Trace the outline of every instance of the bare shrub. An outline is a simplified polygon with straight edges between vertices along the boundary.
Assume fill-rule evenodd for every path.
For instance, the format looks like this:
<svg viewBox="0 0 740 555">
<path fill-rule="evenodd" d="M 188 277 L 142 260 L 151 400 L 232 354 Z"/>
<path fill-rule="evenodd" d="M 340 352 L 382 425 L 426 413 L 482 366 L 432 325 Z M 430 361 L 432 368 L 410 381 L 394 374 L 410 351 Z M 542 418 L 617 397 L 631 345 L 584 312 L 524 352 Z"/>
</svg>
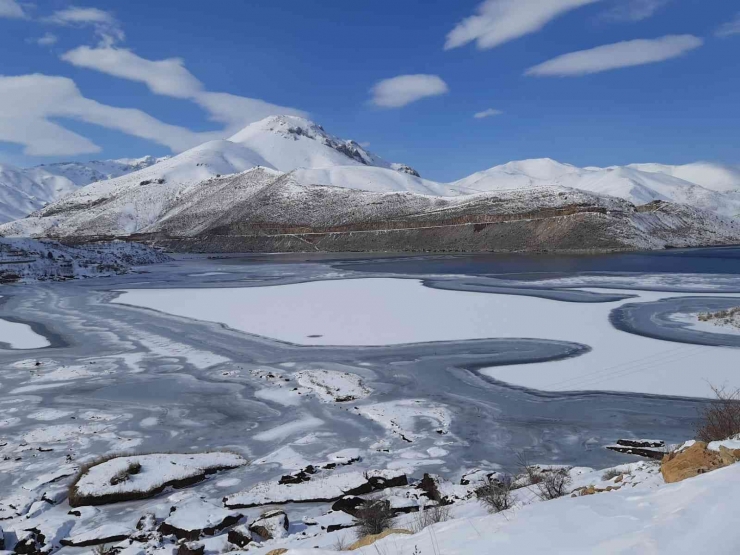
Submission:
<svg viewBox="0 0 740 555">
<path fill-rule="evenodd" d="M 568 488 L 572 480 L 567 469 L 559 469 L 542 473 L 542 480 L 536 484 L 539 491 L 538 495 L 543 500 L 550 500 L 562 497 L 568 493 Z"/>
<path fill-rule="evenodd" d="M 132 462 L 128 464 L 127 468 L 123 469 L 114 475 L 110 480 L 110 485 L 116 485 L 127 481 L 130 477 L 130 476 L 138 474 L 141 470 L 141 464 L 138 462 Z"/>
<path fill-rule="evenodd" d="M 513 503 L 511 494 L 512 486 L 512 479 L 508 476 L 504 476 L 500 479 L 493 479 L 489 477 L 484 485 L 477 492 L 478 498 L 487 508 L 492 513 L 496 513 L 511 508 Z"/>
<path fill-rule="evenodd" d="M 392 527 L 394 520 L 394 513 L 388 500 L 367 500 L 357 512 L 355 519 L 357 526 L 357 535 L 359 539 L 369 535 L 379 534 Z"/>
<path fill-rule="evenodd" d="M 333 551 L 346 551 L 349 546 L 346 535 L 342 535 L 337 537 L 333 545 Z"/>
<path fill-rule="evenodd" d="M 716 398 L 710 403 L 699 410 L 699 420 L 697 424 L 697 439 L 704 442 L 719 441 L 740 434 L 740 389 L 730 392 L 725 389 L 711 386 Z"/>
<path fill-rule="evenodd" d="M 412 529 L 416 534 L 431 525 L 446 521 L 450 519 L 450 510 L 448 506 L 444 505 L 434 505 L 429 507 L 423 507 L 414 515 L 414 519 L 412 525 Z"/>
</svg>

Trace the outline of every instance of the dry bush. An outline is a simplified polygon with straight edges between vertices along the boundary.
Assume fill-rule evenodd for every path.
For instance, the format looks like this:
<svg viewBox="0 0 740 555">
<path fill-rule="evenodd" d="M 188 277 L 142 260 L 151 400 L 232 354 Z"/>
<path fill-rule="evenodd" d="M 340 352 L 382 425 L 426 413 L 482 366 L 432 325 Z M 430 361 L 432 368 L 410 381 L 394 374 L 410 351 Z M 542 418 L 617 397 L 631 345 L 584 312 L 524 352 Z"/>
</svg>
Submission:
<svg viewBox="0 0 740 555">
<path fill-rule="evenodd" d="M 500 479 L 495 479 L 488 478 L 486 484 L 477 491 L 478 498 L 487 508 L 492 513 L 496 513 L 511 508 L 513 503 L 511 494 L 512 486 L 512 479 L 508 476 L 504 476 Z"/>
<path fill-rule="evenodd" d="M 357 512 L 355 519 L 357 526 L 357 535 L 358 539 L 371 535 L 379 534 L 392 527 L 394 520 L 394 513 L 388 500 L 368 500 Z"/>
<path fill-rule="evenodd" d="M 123 469 L 114 475 L 110 480 L 110 485 L 116 485 L 127 481 L 133 475 L 138 474 L 141 470 L 141 464 L 138 462 L 132 462 L 128 464 L 127 468 Z"/>
<path fill-rule="evenodd" d="M 711 387 L 715 395 L 714 400 L 699 411 L 699 420 L 697 424 L 697 439 L 704 442 L 719 441 L 740 434 L 740 389 L 728 393 L 725 388 Z"/>
<path fill-rule="evenodd" d="M 632 474 L 628 471 L 621 471 L 614 468 L 613 469 L 609 469 L 604 472 L 601 477 L 603 481 L 608 481 L 622 475 L 627 475 Z"/>
<path fill-rule="evenodd" d="M 537 466 L 530 464 L 528 457 L 523 451 L 516 453 L 517 464 L 522 474 L 526 475 L 531 486 L 539 483 L 543 480 L 543 475 Z"/>
<path fill-rule="evenodd" d="M 444 505 L 434 505 L 426 508 L 423 507 L 414 515 L 414 519 L 412 525 L 413 532 L 417 533 L 431 525 L 446 521 L 450 519 L 450 510 L 448 506 Z"/>
<path fill-rule="evenodd" d="M 543 500 L 550 500 L 562 497 L 568 493 L 568 489 L 572 480 L 567 469 L 559 469 L 542 473 L 542 480 L 536 484 L 539 491 L 538 495 Z"/>
</svg>

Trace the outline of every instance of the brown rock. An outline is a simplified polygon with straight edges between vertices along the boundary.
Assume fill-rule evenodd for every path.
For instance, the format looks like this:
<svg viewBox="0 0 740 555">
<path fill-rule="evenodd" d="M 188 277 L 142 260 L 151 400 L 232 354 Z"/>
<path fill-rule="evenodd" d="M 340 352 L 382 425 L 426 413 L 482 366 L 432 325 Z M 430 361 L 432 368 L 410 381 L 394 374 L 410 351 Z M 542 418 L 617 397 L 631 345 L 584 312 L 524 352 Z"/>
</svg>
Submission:
<svg viewBox="0 0 740 555">
<path fill-rule="evenodd" d="M 285 548 L 280 548 L 269 551 L 266 555 L 282 555 L 288 552 L 289 551 Z"/>
<path fill-rule="evenodd" d="M 680 452 L 675 452 L 665 456 L 661 464 L 661 472 L 666 483 L 674 483 L 726 466 L 723 462 L 719 454 L 706 450 L 707 444 L 703 442 L 696 442 L 694 445 Z"/>
<path fill-rule="evenodd" d="M 740 461 L 740 449 L 732 450 L 724 446 L 719 446 L 719 455 L 723 464 L 726 466 Z"/>
<path fill-rule="evenodd" d="M 365 536 L 348 547 L 348 551 L 356 550 L 373 544 L 381 539 L 393 534 L 405 534 L 410 535 L 414 532 L 402 529 L 388 529 L 379 534 Z"/>
</svg>

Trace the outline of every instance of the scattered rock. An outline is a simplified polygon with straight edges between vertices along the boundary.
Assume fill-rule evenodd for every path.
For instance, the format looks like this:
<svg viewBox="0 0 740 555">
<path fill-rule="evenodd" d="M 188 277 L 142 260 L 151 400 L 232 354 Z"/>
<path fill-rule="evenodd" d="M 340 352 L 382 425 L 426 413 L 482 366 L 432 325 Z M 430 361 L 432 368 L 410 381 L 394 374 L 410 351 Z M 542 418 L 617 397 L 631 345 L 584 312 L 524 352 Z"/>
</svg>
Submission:
<svg viewBox="0 0 740 555">
<path fill-rule="evenodd" d="M 359 497 L 349 496 L 336 501 L 332 506 L 332 511 L 340 511 L 353 516 L 357 516 L 358 509 L 364 504 L 365 500 Z"/>
<path fill-rule="evenodd" d="M 265 555 L 283 555 L 288 552 L 288 549 L 282 548 L 278 548 L 270 551 Z"/>
<path fill-rule="evenodd" d="M 41 553 L 45 543 L 45 537 L 36 527 L 31 529 L 25 530 L 16 533 L 17 542 L 14 548 L 14 553 L 22 555 L 35 555 Z"/>
<path fill-rule="evenodd" d="M 357 541 L 349 546 L 347 550 L 351 551 L 356 550 L 373 544 L 381 539 L 393 534 L 403 534 L 410 535 L 414 532 L 402 529 L 388 529 L 379 534 L 366 536 Z"/>
<path fill-rule="evenodd" d="M 217 532 L 235 524 L 242 518 L 242 514 L 224 509 L 199 499 L 185 504 L 171 511 L 167 519 L 160 525 L 159 530 L 163 535 L 174 535 L 179 539 L 194 541 L 204 536 L 214 536 Z"/>
<path fill-rule="evenodd" d="M 59 543 L 63 546 L 72 547 L 85 547 L 110 543 L 117 543 L 128 538 L 132 531 L 127 527 L 114 524 L 105 524 L 94 529 L 83 532 L 69 538 L 62 539 Z"/>
<path fill-rule="evenodd" d="M 240 548 L 245 548 L 252 540 L 251 533 L 249 529 L 246 525 L 240 525 L 230 530 L 227 537 L 228 541 L 232 544 Z"/>
<path fill-rule="evenodd" d="M 197 542 L 191 541 L 193 542 L 185 542 L 179 545 L 177 551 L 177 555 L 204 555 L 205 547 L 203 543 Z"/>
<path fill-rule="evenodd" d="M 288 518 L 285 512 L 281 510 L 275 510 L 266 512 L 258 519 L 249 525 L 248 529 L 259 536 L 264 540 L 278 539 L 286 537 L 289 526 Z"/>
<path fill-rule="evenodd" d="M 156 530 L 156 516 L 152 513 L 145 513 L 139 520 L 136 525 L 136 529 L 143 532 L 150 532 Z"/>
</svg>

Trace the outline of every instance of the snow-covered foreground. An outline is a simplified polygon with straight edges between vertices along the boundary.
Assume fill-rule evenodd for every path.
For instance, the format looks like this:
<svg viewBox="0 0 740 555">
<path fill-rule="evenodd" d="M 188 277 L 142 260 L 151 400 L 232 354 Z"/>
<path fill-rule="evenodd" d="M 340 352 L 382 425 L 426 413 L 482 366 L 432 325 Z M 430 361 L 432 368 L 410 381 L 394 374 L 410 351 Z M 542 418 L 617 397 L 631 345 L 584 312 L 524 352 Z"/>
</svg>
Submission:
<svg viewBox="0 0 740 555">
<path fill-rule="evenodd" d="M 520 509 L 494 515 L 474 518 L 459 518 L 436 525 L 412 536 L 394 535 L 355 552 L 364 555 L 386 553 L 397 555 L 435 554 L 446 555 L 510 553 L 533 555 L 544 553 L 561 554 L 628 554 L 697 553 L 706 550 L 709 541 L 713 554 L 735 554 L 740 541 L 740 528 L 734 524 L 737 500 L 740 495 L 740 464 L 735 465 L 675 484 L 663 485 L 656 489 L 635 491 L 631 488 L 609 493 L 573 498 L 568 497 L 548 502 L 531 504 Z M 291 549 L 286 555 L 323 555 L 336 552 L 311 549 Z"/>
<path fill-rule="evenodd" d="M 725 384 L 740 387 L 740 379 L 734 369 L 740 359 L 737 349 L 669 343 L 616 330 L 609 321 L 609 313 L 621 304 L 650 301 L 683 295 L 640 291 L 618 291 L 637 295 L 636 299 L 602 303 L 571 303 L 526 296 L 440 290 L 426 287 L 418 280 L 377 278 L 323 281 L 274 287 L 214 289 L 128 290 L 113 302 L 149 308 L 176 315 L 221 323 L 242 331 L 303 345 L 380 345 L 491 338 L 533 338 L 574 342 L 587 345 L 591 351 L 579 357 L 540 364 L 493 367 L 481 371 L 488 376 L 508 383 L 546 391 L 591 390 L 633 392 L 675 396 L 712 396 L 711 384 Z"/>
</svg>

